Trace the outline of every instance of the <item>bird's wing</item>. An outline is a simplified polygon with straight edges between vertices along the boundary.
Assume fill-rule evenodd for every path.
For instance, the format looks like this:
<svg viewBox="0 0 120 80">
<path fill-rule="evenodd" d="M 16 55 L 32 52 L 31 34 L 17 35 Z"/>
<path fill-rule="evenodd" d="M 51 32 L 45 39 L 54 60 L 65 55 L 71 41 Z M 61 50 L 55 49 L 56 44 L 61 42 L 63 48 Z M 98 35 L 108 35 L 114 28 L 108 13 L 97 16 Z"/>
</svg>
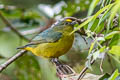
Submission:
<svg viewBox="0 0 120 80">
<path fill-rule="evenodd" d="M 47 43 L 51 43 L 56 42 L 62 37 L 62 33 L 60 32 L 55 31 L 51 28 L 50 28 L 46 30 L 36 36 L 32 41 L 33 42 L 31 42 L 24 46 L 37 45 L 35 44 Z"/>
<path fill-rule="evenodd" d="M 37 35 L 33 40 L 33 42 L 46 43 L 50 43 L 58 41 L 62 36 L 62 33 L 61 32 L 57 32 L 50 28 L 51 29 L 48 29 Z"/>
</svg>

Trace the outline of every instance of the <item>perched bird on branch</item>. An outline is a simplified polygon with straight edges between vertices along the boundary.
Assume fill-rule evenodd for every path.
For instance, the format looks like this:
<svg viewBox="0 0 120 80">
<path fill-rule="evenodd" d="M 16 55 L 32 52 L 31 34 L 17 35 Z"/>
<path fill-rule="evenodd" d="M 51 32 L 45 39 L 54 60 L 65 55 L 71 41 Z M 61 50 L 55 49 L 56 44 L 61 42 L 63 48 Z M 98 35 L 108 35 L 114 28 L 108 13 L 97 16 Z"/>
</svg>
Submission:
<svg viewBox="0 0 120 80">
<path fill-rule="evenodd" d="M 67 17 L 62 19 L 61 19 L 56 22 L 49 28 L 36 36 L 32 41 L 33 42 L 31 42 L 24 46 L 17 48 L 18 49 L 23 49 L 29 51 L 30 51 L 37 56 L 41 56 L 47 58 L 58 58 L 60 56 L 65 54 L 72 46 L 74 39 L 74 32 L 73 34 L 69 34 L 73 31 L 74 27 L 75 24 L 79 24 L 78 23 L 76 20 L 76 18 L 71 17 Z"/>
<path fill-rule="evenodd" d="M 72 17 L 67 17 L 62 19 L 61 19 L 56 22 L 49 28 L 37 35 L 32 41 L 33 42 L 31 42 L 24 46 L 17 48 L 18 49 L 23 49 L 29 51 L 30 51 L 37 56 L 45 57 L 46 58 L 50 58 L 52 62 L 54 62 L 57 68 L 57 73 L 60 74 L 73 74 L 74 72 L 71 68 L 67 66 L 60 63 L 57 58 L 60 56 L 65 54 L 72 46 L 74 39 L 74 33 L 71 34 L 71 33 L 74 29 L 74 25 L 77 24 L 79 24 L 79 22 L 76 18 Z"/>
</svg>

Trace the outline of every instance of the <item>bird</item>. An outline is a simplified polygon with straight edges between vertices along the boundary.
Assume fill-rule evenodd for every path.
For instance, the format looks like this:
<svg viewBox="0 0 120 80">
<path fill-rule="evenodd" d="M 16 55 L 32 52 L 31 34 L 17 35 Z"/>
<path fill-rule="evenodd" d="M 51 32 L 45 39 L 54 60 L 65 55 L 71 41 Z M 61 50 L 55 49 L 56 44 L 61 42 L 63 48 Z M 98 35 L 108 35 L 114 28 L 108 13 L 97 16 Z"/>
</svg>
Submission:
<svg viewBox="0 0 120 80">
<path fill-rule="evenodd" d="M 38 34 L 31 42 L 21 47 L 16 48 L 19 49 L 21 49 L 29 51 L 33 53 L 34 55 L 46 58 L 58 58 L 63 55 L 67 53 L 70 49 L 72 46 L 74 39 L 74 33 L 71 34 L 71 33 L 74 29 L 74 25 L 77 24 L 78 24 L 77 19 L 78 18 L 70 17 L 66 17 L 61 19 L 60 19 L 53 24 L 52 23 L 51 27 Z"/>
</svg>

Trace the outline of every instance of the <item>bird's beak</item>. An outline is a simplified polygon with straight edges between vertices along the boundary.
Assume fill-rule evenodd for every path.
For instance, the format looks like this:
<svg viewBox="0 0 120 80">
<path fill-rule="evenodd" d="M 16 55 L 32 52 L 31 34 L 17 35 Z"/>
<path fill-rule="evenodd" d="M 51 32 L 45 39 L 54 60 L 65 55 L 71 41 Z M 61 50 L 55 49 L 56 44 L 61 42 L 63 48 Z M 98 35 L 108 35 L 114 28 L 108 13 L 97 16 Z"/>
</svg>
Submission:
<svg viewBox="0 0 120 80">
<path fill-rule="evenodd" d="M 72 25 L 78 24 L 78 22 L 76 21 L 72 21 L 71 24 Z"/>
</svg>

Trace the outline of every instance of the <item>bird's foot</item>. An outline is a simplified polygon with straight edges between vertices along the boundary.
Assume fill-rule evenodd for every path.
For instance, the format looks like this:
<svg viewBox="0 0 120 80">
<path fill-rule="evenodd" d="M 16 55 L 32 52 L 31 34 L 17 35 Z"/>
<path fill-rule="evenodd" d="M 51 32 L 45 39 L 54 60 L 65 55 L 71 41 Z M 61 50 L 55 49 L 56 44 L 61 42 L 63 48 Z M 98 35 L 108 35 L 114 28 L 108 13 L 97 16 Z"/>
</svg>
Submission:
<svg viewBox="0 0 120 80">
<path fill-rule="evenodd" d="M 58 59 L 59 58 L 52 58 L 51 60 L 56 66 L 57 74 L 63 75 L 74 74 L 75 72 L 72 68 L 67 65 L 61 63 Z"/>
</svg>

